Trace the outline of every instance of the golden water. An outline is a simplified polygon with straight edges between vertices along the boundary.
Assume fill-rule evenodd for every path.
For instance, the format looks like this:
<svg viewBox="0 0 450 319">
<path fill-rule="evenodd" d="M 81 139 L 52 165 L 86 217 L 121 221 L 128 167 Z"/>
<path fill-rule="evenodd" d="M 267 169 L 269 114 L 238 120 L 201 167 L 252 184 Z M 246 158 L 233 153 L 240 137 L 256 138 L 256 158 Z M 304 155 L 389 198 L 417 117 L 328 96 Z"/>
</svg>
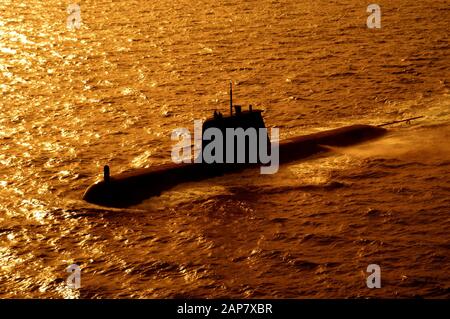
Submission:
<svg viewBox="0 0 450 319">
<path fill-rule="evenodd" d="M 449 59 L 450 2 L 445 0 L 407 1 L 379 1 L 382 11 L 382 29 L 371 30 L 366 27 L 366 1 L 228 0 L 80 1 L 82 28 L 69 31 L 66 26 L 68 1 L 1 0 L 0 13 L 0 297 L 66 298 L 119 297 L 155 298 L 168 297 L 275 297 L 279 298 L 328 297 L 449 297 L 450 134 Z M 277 175 L 263 176 L 251 171 L 178 187 L 132 208 L 117 210 L 93 206 L 79 199 L 86 187 L 96 180 L 105 164 L 109 164 L 113 173 L 170 161 L 171 131 L 179 127 L 193 128 L 193 120 L 209 117 L 214 110 L 227 111 L 229 79 L 235 83 L 236 103 L 262 108 L 267 125 L 279 127 L 282 138 L 354 123 L 376 124 L 413 116 L 426 116 L 412 126 L 396 125 L 386 138 L 360 146 L 335 150 L 332 154 L 284 166 Z M 74 262 L 82 267 L 82 289 L 72 290 L 66 287 L 66 267 Z M 382 289 L 369 290 L 366 286 L 366 266 L 375 263 L 382 267 Z"/>
</svg>

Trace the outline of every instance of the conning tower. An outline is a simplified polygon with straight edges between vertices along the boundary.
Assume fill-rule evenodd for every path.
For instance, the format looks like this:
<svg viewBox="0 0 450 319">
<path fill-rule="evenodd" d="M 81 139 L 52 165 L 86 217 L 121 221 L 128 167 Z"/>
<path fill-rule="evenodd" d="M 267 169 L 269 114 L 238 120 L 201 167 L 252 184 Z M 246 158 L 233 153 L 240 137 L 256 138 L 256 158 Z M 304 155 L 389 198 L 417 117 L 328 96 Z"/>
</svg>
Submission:
<svg viewBox="0 0 450 319">
<path fill-rule="evenodd" d="M 250 105 L 248 109 L 243 111 L 241 105 L 233 105 L 233 89 L 230 81 L 230 114 L 224 116 L 222 113 L 215 111 L 213 117 L 208 119 L 203 123 L 202 130 L 202 152 L 204 152 L 206 147 L 211 143 L 215 143 L 216 149 L 221 146 L 224 162 L 231 163 L 227 158 L 227 149 L 230 150 L 230 145 L 234 146 L 234 154 L 233 163 L 247 164 L 256 162 L 251 161 L 251 152 L 257 159 L 256 163 L 260 163 L 259 153 L 260 141 L 265 136 L 267 143 L 267 151 L 270 152 L 270 141 L 262 115 L 263 110 L 255 109 Z M 217 143 L 211 136 L 205 136 L 205 131 L 212 128 L 216 128 L 220 132 L 223 139 L 221 143 Z M 239 161 L 238 152 L 245 151 L 245 162 Z M 238 147 L 244 145 L 244 148 Z M 245 140 L 244 144 L 241 143 Z"/>
</svg>

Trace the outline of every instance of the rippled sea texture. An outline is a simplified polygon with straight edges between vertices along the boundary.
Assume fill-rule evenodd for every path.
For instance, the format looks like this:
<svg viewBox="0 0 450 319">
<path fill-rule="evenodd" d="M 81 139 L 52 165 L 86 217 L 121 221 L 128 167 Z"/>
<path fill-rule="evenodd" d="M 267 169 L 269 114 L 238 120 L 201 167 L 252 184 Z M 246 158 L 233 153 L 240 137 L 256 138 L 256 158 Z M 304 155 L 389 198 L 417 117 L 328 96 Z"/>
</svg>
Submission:
<svg viewBox="0 0 450 319">
<path fill-rule="evenodd" d="M 379 1 L 382 12 L 382 29 L 366 29 L 367 1 L 229 0 L 81 1 L 82 28 L 70 31 L 66 27 L 68 1 L 2 0 L 0 10 L 0 297 L 67 298 L 106 298 L 240 297 L 247 298 L 411 297 L 450 298 L 450 145 L 449 48 L 450 2 L 443 0 Z M 170 161 L 171 131 L 178 127 L 192 128 L 194 119 L 206 119 L 215 109 L 226 112 L 228 80 L 234 80 L 237 103 L 263 108 L 267 125 L 279 127 L 282 138 L 353 123 L 376 124 L 418 115 L 426 117 L 409 125 L 394 125 L 387 137 L 357 147 L 334 149 L 331 153 L 282 167 L 277 175 L 263 176 L 251 171 L 178 187 L 132 208 L 119 210 L 93 206 L 80 200 L 85 188 L 97 179 L 104 164 L 110 164 L 113 173 Z M 74 262 L 82 266 L 81 290 L 70 290 L 65 285 L 66 267 Z M 370 263 L 382 266 L 382 289 L 366 288 L 366 268 Z"/>
</svg>

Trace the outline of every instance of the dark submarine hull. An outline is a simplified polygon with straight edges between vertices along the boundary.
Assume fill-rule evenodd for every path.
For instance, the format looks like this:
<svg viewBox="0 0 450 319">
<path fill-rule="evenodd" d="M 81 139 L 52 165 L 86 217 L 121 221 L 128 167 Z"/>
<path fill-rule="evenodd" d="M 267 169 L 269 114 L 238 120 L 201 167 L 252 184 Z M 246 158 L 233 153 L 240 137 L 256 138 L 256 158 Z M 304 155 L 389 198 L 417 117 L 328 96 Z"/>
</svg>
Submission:
<svg viewBox="0 0 450 319">
<path fill-rule="evenodd" d="M 134 171 L 111 176 L 108 181 L 100 181 L 90 186 L 84 194 L 83 199 L 88 202 L 103 206 L 120 208 L 135 205 L 150 197 L 158 195 L 162 192 L 182 183 L 198 181 L 249 168 L 259 168 L 261 164 L 217 164 L 195 163 L 184 163 L 178 164 L 170 163 L 144 169 L 138 169 Z M 387 132 L 385 128 L 367 125 L 353 125 L 288 139 L 279 143 L 279 160 L 281 164 L 301 159 L 328 150 L 325 146 L 349 146 L 382 136 Z"/>
</svg>

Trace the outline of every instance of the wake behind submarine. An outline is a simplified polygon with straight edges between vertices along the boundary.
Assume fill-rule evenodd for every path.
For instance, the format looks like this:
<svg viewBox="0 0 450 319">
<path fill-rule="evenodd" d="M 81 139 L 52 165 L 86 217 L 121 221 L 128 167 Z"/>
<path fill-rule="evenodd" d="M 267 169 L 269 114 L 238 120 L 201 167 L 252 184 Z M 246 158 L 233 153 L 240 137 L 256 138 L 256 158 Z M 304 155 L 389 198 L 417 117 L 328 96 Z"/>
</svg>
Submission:
<svg viewBox="0 0 450 319">
<path fill-rule="evenodd" d="M 233 172 L 237 172 L 242 169 L 259 168 L 262 164 L 259 158 L 256 162 L 249 160 L 249 151 L 259 151 L 260 143 L 253 147 L 250 142 L 245 145 L 246 149 L 246 157 L 244 162 L 238 163 L 216 163 L 196 162 L 178 164 L 174 163 L 164 164 L 111 176 L 109 167 L 105 166 L 103 180 L 93 184 L 84 192 L 83 199 L 87 202 L 103 206 L 120 208 L 135 205 L 150 197 L 159 195 L 164 191 L 183 183 L 199 181 Z M 305 158 L 318 153 L 328 151 L 327 146 L 347 146 L 352 145 L 383 136 L 387 131 L 383 126 L 413 119 L 392 122 L 377 126 L 367 125 L 353 125 L 288 139 L 277 144 L 279 155 L 279 163 L 282 164 Z M 209 128 L 217 128 L 226 136 L 225 132 L 227 128 L 241 128 L 245 130 L 249 128 L 260 129 L 266 128 L 262 115 L 262 110 L 254 109 L 250 106 L 248 110 L 242 111 L 241 106 L 233 105 L 232 94 L 232 87 L 230 87 L 230 115 L 224 116 L 220 113 L 215 112 L 213 117 L 208 119 L 203 123 L 201 152 L 204 152 L 211 140 L 205 138 L 204 133 Z M 272 143 L 267 135 L 268 149 L 272 149 Z M 226 152 L 226 143 L 222 143 L 224 155 Z"/>
</svg>

